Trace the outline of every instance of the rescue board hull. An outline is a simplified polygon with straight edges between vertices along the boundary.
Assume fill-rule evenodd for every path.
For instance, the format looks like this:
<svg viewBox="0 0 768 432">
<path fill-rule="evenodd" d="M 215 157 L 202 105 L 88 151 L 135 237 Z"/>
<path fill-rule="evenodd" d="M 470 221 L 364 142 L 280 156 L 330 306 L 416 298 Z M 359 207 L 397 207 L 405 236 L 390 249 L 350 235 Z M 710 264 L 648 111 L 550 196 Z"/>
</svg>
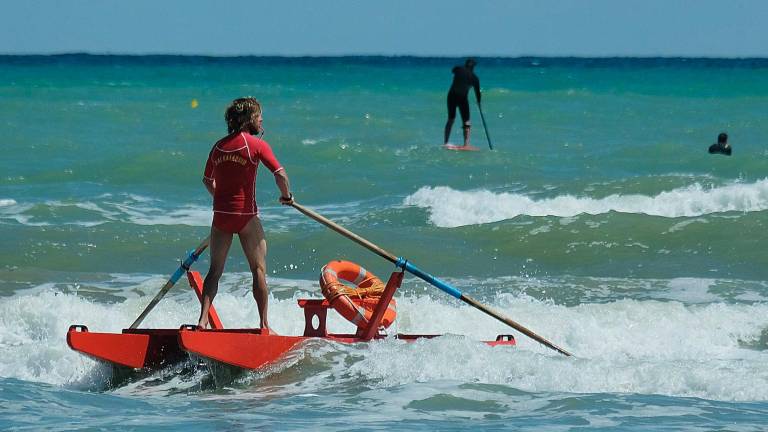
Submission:
<svg viewBox="0 0 768 432">
<path fill-rule="evenodd" d="M 342 343 L 359 343 L 371 341 L 352 334 L 329 334 L 323 337 L 313 336 L 286 336 L 270 334 L 261 335 L 261 329 L 244 329 L 200 330 L 189 326 L 178 331 L 178 344 L 183 350 L 209 360 L 249 370 L 255 370 L 279 360 L 290 351 L 299 347 L 301 343 L 310 340 L 324 340 Z M 515 339 L 510 335 L 501 335 L 494 341 L 484 341 L 483 343 L 493 346 L 515 346 Z M 396 335 L 397 339 L 411 342 L 420 339 L 436 338 L 442 335 Z M 385 335 L 378 335 L 374 340 L 383 339 Z"/>
<path fill-rule="evenodd" d="M 360 343 L 371 341 L 352 334 L 329 334 L 325 336 L 288 336 L 269 334 L 262 335 L 260 329 L 196 329 L 192 326 L 185 326 L 180 329 L 124 329 L 122 333 L 107 333 L 91 332 L 83 325 L 72 325 L 67 334 L 67 343 L 72 349 L 95 359 L 131 369 L 159 369 L 188 359 L 190 353 L 206 359 L 249 370 L 253 370 L 274 362 L 307 340 L 326 340 L 341 343 Z M 510 335 L 499 335 L 495 341 L 483 341 L 491 346 L 515 346 L 515 339 Z M 421 339 L 435 338 L 442 335 L 410 335 L 398 334 L 395 338 L 409 342 Z M 373 340 L 384 339 L 384 335 L 377 335 Z"/>
<path fill-rule="evenodd" d="M 178 329 L 125 329 L 120 333 L 106 333 L 90 332 L 86 326 L 80 325 L 71 325 L 67 334 L 67 342 L 70 348 L 80 352 L 92 358 L 132 369 L 157 369 L 186 359 L 189 355 L 178 346 Z"/>
</svg>

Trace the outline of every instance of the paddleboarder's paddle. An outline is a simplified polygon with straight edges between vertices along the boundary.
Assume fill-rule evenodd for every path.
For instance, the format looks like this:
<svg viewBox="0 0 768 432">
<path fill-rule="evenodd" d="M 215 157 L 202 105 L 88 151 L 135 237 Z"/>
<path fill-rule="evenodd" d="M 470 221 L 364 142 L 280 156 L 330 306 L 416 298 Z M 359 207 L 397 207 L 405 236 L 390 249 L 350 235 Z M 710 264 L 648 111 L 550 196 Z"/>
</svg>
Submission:
<svg viewBox="0 0 768 432">
<path fill-rule="evenodd" d="M 489 135 L 488 130 L 481 105 L 478 102 L 478 106 L 485 132 L 490 150 L 493 150 L 493 145 L 492 147 L 491 139 Z"/>
<path fill-rule="evenodd" d="M 449 284 L 421 270 L 402 257 L 397 257 L 367 240 L 357 235 L 315 212 L 295 202 L 289 204 L 305 215 L 315 220 L 370 250 L 385 259 L 447 293 L 456 298 L 465 302 L 517 330 L 547 347 L 567 356 L 572 356 L 569 352 L 555 345 L 532 331 L 471 298 Z"/>
<path fill-rule="evenodd" d="M 195 250 L 190 252 L 184 261 L 180 265 L 174 273 L 149 304 L 129 328 L 133 329 L 137 328 L 148 314 L 164 296 L 186 272 L 190 269 L 191 265 L 195 263 L 199 257 L 208 246 L 210 237 L 207 237 Z"/>
</svg>

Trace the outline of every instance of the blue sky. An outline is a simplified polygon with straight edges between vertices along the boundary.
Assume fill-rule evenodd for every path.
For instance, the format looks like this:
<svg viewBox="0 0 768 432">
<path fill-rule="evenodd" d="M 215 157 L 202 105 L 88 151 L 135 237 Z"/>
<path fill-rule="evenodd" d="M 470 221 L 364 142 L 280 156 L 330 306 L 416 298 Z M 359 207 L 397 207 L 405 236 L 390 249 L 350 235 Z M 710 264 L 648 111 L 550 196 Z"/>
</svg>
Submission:
<svg viewBox="0 0 768 432">
<path fill-rule="evenodd" d="M 768 57 L 768 0 L 529 0 L 388 0 L 384 1 L 282 0 L 261 1 L 139 0 L 22 0 L 4 2 L 0 10 L 0 54 L 45 54 L 71 52 L 130 54 L 275 55 L 342 55 L 495 56 L 663 56 Z"/>
</svg>

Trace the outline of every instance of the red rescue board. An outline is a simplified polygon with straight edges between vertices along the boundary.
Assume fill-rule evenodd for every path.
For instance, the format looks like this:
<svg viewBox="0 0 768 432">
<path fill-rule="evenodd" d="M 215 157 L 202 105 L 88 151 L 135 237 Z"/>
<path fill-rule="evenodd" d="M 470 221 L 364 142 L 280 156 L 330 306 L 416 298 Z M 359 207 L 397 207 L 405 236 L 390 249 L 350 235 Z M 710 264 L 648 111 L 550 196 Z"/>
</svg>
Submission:
<svg viewBox="0 0 768 432">
<path fill-rule="evenodd" d="M 67 344 L 73 349 L 96 359 L 135 369 L 146 368 L 157 368 L 167 364 L 183 360 L 188 355 L 178 346 L 177 339 L 178 329 L 124 329 L 122 333 L 100 333 L 88 331 L 87 327 L 82 325 L 71 325 L 67 334 Z"/>
<path fill-rule="evenodd" d="M 67 341 L 70 347 L 91 357 L 118 365 L 136 369 L 147 368 L 157 368 L 188 358 L 189 352 L 213 361 L 247 369 L 257 369 L 278 360 L 305 340 L 325 340 L 343 343 L 361 343 L 388 337 L 378 331 L 383 312 L 402 280 L 403 272 L 393 272 L 378 306 L 367 328 L 359 329 L 357 334 L 330 334 L 326 327 L 327 310 L 333 308 L 326 299 L 298 299 L 298 306 L 303 309 L 305 317 L 305 328 L 303 336 L 285 336 L 273 334 L 261 334 L 261 329 L 223 329 L 213 306 L 208 320 L 214 328 L 209 330 L 198 329 L 190 324 L 177 329 L 125 329 L 120 333 L 104 333 L 90 332 L 85 325 L 71 325 L 67 335 Z M 512 335 L 498 335 L 495 341 L 484 341 L 491 346 L 512 346 L 516 344 Z M 188 280 L 200 298 L 202 290 L 202 281 L 198 272 L 188 272 Z M 409 342 L 425 338 L 435 338 L 441 335 L 407 335 L 399 334 L 393 337 Z"/>
<path fill-rule="evenodd" d="M 178 333 L 178 343 L 182 349 L 204 358 L 229 365 L 252 370 L 260 368 L 278 360 L 290 351 L 296 348 L 299 343 L 308 340 L 325 340 L 343 343 L 360 343 L 369 341 L 355 335 L 347 334 L 328 334 L 322 337 L 267 335 L 262 335 L 259 329 L 200 330 L 190 326 L 185 326 Z M 495 341 L 482 342 L 491 346 L 515 346 L 515 339 L 510 335 L 498 335 Z M 398 334 L 396 338 L 408 342 L 412 342 L 423 338 L 431 339 L 442 335 L 404 335 Z M 376 339 L 383 339 L 384 335 L 377 335 Z"/>
<path fill-rule="evenodd" d="M 181 329 L 178 334 L 178 344 L 184 350 L 212 360 L 246 369 L 257 369 L 280 358 L 306 338 L 297 336 L 262 335 L 260 329 L 216 330 L 193 330 Z"/>
</svg>

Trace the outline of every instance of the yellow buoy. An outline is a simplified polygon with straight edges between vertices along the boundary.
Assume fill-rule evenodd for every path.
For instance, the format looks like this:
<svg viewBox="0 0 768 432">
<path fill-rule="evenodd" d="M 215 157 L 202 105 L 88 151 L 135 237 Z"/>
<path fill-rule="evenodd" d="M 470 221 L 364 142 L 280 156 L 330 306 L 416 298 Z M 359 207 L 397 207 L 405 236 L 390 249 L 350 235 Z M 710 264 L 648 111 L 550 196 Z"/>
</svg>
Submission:
<svg viewBox="0 0 768 432">
<path fill-rule="evenodd" d="M 193 109 L 197 108 L 199 104 L 197 100 L 198 99 L 192 99 L 190 103 L 190 107 Z"/>
</svg>

